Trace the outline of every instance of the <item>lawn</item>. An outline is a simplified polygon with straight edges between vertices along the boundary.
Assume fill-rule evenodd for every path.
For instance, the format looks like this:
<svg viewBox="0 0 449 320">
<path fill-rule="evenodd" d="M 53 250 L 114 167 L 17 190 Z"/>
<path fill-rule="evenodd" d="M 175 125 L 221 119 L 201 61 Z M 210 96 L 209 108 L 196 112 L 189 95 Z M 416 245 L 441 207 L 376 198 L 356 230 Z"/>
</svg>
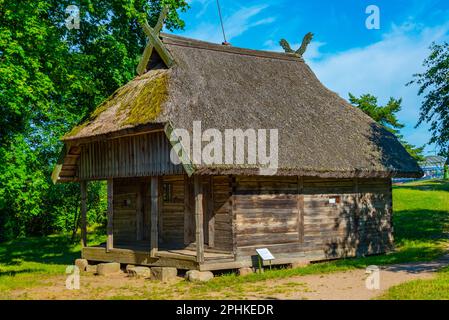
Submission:
<svg viewBox="0 0 449 320">
<path fill-rule="evenodd" d="M 424 247 L 428 252 L 432 248 L 438 248 L 447 243 L 449 236 L 449 183 L 433 182 L 420 182 L 397 187 L 394 192 L 395 208 L 397 212 L 395 216 L 396 230 L 400 236 L 399 245 L 403 248 L 414 246 Z M 385 299 L 449 299 L 449 267 L 439 271 L 434 279 L 413 281 L 390 288 L 387 293 L 380 298 Z"/>
<path fill-rule="evenodd" d="M 241 277 L 231 273 L 226 273 L 204 284 L 192 283 L 182 281 L 171 284 L 161 284 L 150 281 L 138 282 L 118 280 L 114 287 L 112 283 L 105 285 L 98 281 L 102 277 L 88 276 L 94 286 L 70 296 L 57 294 L 53 296 L 43 295 L 47 298 L 61 298 L 126 299 L 130 298 L 145 299 L 184 299 L 227 298 L 243 299 L 249 297 L 268 296 L 275 293 L 286 293 L 303 289 L 300 282 L 288 282 L 289 278 L 297 276 L 327 273 L 365 267 L 372 264 L 379 265 L 407 262 L 432 260 L 442 255 L 448 246 L 449 218 L 449 184 L 437 180 L 395 186 L 393 191 L 394 209 L 393 219 L 395 230 L 396 251 L 390 254 L 360 258 L 346 259 L 329 262 L 313 264 L 306 267 L 294 269 L 276 269 Z M 49 237 L 21 239 L 0 244 L 0 299 L 21 298 L 28 298 L 27 291 L 33 288 L 47 288 L 52 285 L 63 283 L 65 270 L 80 254 L 80 246 L 70 243 L 68 235 L 54 235 Z M 449 298 L 448 281 L 449 269 L 439 273 L 434 280 L 418 281 L 401 285 L 391 289 L 382 298 L 391 299 L 424 298 Z M 89 244 L 104 242 L 104 237 L 90 231 Z M 273 288 L 272 281 L 278 281 Z"/>
</svg>

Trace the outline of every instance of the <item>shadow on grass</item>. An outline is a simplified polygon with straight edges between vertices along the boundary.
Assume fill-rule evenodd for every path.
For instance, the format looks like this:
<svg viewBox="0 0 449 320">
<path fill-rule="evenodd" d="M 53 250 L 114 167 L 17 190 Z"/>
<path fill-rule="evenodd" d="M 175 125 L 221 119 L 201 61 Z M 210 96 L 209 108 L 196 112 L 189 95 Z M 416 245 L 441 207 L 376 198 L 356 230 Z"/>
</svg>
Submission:
<svg viewBox="0 0 449 320">
<path fill-rule="evenodd" d="M 13 277 L 19 274 L 23 274 L 34 273 L 43 272 L 46 270 L 42 269 L 24 269 L 20 270 L 2 271 L 0 271 L 0 277 L 5 276 Z"/>
<path fill-rule="evenodd" d="M 407 184 L 403 185 L 399 184 L 393 186 L 393 189 L 407 190 L 420 191 L 445 191 L 449 192 L 449 181 L 437 180 L 428 180 L 414 184 Z"/>
<path fill-rule="evenodd" d="M 24 261 L 48 264 L 72 264 L 75 259 L 80 257 L 79 249 L 70 240 L 68 236 L 60 235 L 54 235 L 46 237 L 20 239 L 0 244 L 0 264 L 11 266 L 20 264 Z"/>
<path fill-rule="evenodd" d="M 449 240 L 449 212 L 441 210 L 417 209 L 415 210 L 404 210 L 395 212 L 393 216 L 393 225 L 395 229 L 395 240 L 396 244 L 400 245 L 405 241 L 441 240 Z"/>
</svg>

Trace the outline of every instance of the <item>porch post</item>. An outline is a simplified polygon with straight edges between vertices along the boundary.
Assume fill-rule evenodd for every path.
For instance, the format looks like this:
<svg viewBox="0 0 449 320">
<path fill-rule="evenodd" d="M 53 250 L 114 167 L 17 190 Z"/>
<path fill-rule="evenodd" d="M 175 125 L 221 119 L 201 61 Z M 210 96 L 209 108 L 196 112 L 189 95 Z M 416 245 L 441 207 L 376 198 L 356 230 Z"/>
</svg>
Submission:
<svg viewBox="0 0 449 320">
<path fill-rule="evenodd" d="M 83 180 L 80 182 L 81 200 L 81 209 L 80 213 L 81 229 L 81 244 L 82 248 L 87 247 L 87 221 L 86 217 L 87 211 L 87 181 Z"/>
<path fill-rule="evenodd" d="M 195 174 L 194 179 L 195 206 L 195 210 L 196 240 L 196 245 L 197 263 L 204 263 L 204 245 L 203 222 L 203 192 L 201 182 L 201 177 Z"/>
<path fill-rule="evenodd" d="M 107 236 L 106 251 L 109 252 L 112 248 L 113 250 L 113 179 L 108 179 L 107 184 L 107 197 L 108 201 L 107 220 Z"/>
<path fill-rule="evenodd" d="M 151 225 L 150 248 L 150 257 L 156 257 L 158 249 L 158 226 L 159 204 L 159 177 L 151 177 Z"/>
</svg>

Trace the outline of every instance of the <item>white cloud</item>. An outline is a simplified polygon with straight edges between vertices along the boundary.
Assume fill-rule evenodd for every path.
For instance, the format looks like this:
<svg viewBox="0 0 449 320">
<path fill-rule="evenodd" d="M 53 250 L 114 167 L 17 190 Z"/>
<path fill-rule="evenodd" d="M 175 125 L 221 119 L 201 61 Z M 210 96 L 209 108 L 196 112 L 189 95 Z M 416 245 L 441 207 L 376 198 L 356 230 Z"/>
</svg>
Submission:
<svg viewBox="0 0 449 320">
<path fill-rule="evenodd" d="M 423 125 L 416 129 L 414 127 L 418 120 L 421 98 L 417 96 L 418 87 L 414 86 L 405 86 L 412 79 L 412 75 L 422 70 L 422 63 L 429 53 L 428 47 L 434 41 L 438 42 L 448 39 L 449 24 L 431 28 L 426 28 L 411 24 L 406 24 L 401 26 L 392 26 L 391 31 L 385 34 L 382 40 L 368 46 L 354 49 L 330 55 L 322 55 L 320 51 L 322 44 L 315 47 L 305 57 L 308 62 L 319 78 L 326 86 L 347 100 L 349 91 L 356 95 L 368 93 L 378 96 L 380 103 L 386 103 L 389 97 L 403 98 L 403 109 L 399 114 L 400 121 L 406 123 L 406 127 L 401 131 L 410 143 L 417 145 L 422 145 L 428 142 L 430 135 L 427 125 Z M 434 146 L 428 146 L 425 151 L 430 152 L 434 150 Z"/>
<path fill-rule="evenodd" d="M 254 27 L 273 23 L 276 19 L 273 17 L 263 17 L 256 19 L 263 10 L 267 8 L 267 5 L 258 5 L 254 6 L 241 8 L 228 17 L 224 16 L 224 24 L 227 40 L 230 41 L 234 38 L 244 33 Z M 201 40 L 219 43 L 223 41 L 222 31 L 217 16 L 217 22 L 215 23 L 204 22 L 197 25 L 195 29 L 187 30 L 181 35 Z"/>
</svg>

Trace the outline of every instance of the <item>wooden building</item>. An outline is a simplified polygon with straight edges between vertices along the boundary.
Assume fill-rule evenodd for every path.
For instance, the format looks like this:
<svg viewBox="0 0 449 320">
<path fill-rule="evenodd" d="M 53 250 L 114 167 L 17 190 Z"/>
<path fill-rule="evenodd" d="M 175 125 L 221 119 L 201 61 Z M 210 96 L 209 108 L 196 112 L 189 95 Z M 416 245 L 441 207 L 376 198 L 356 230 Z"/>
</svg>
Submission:
<svg viewBox="0 0 449 320">
<path fill-rule="evenodd" d="M 107 244 L 90 248 L 84 239 L 83 257 L 92 261 L 106 261 L 153 266 L 175 266 L 181 269 L 216 270 L 254 266 L 257 248 L 268 248 L 275 257 L 273 264 L 278 264 L 382 253 L 393 249 L 392 202 L 391 177 L 416 177 L 422 174 L 419 167 L 394 136 L 363 113 L 323 86 L 300 56 L 293 54 L 258 51 L 208 43 L 166 34 L 154 36 L 144 55 L 148 58 L 140 69 L 140 75 L 118 90 L 83 123 L 63 137 L 64 152 L 53 174 L 56 182 L 77 182 L 81 184 L 83 216 L 86 211 L 86 183 L 93 180 L 108 180 Z M 174 128 L 183 128 L 192 133 L 192 121 L 201 121 L 204 128 L 279 129 L 279 169 L 275 176 L 262 176 L 256 166 L 194 164 L 185 159 L 178 166 L 169 159 L 172 143 L 169 139 Z"/>
</svg>

